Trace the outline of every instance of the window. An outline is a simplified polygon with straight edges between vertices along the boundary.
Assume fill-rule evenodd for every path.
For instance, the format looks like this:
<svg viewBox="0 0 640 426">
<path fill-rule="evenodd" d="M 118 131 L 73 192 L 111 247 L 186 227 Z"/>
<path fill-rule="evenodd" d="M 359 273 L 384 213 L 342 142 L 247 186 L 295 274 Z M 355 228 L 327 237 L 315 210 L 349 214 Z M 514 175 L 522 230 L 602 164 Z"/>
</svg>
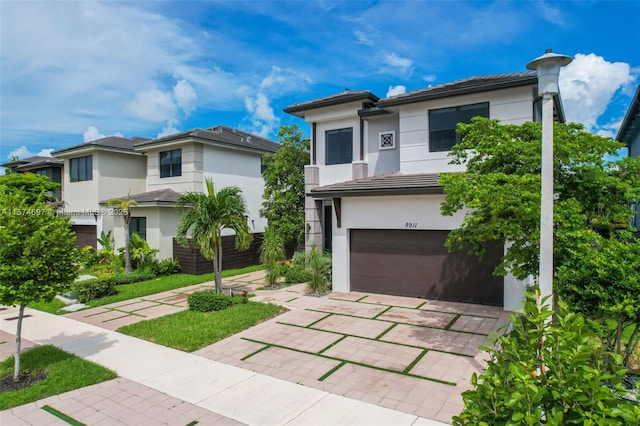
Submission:
<svg viewBox="0 0 640 426">
<path fill-rule="evenodd" d="M 438 109 L 429 111 L 429 152 L 437 152 L 450 151 L 453 145 L 460 142 L 460 135 L 456 133 L 456 127 L 458 123 L 470 123 L 473 117 L 479 116 L 489 118 L 489 103 L 480 103 L 477 104 Z"/>
<path fill-rule="evenodd" d="M 262 173 L 263 175 L 267 168 L 267 161 L 264 156 L 261 156 L 260 159 L 260 163 L 261 175 Z"/>
<path fill-rule="evenodd" d="M 181 176 L 181 149 L 175 149 L 175 150 L 160 152 L 160 178 Z"/>
<path fill-rule="evenodd" d="M 146 217 L 131 217 L 129 227 L 129 234 L 130 238 L 133 233 L 137 234 L 144 240 L 146 240 Z"/>
<path fill-rule="evenodd" d="M 92 180 L 92 155 L 83 157 L 75 158 L 70 159 L 70 182 L 88 181 Z"/>
<path fill-rule="evenodd" d="M 353 150 L 353 128 L 345 128 L 334 130 L 326 131 L 325 137 L 326 151 L 326 165 L 343 164 L 352 162 Z"/>
</svg>

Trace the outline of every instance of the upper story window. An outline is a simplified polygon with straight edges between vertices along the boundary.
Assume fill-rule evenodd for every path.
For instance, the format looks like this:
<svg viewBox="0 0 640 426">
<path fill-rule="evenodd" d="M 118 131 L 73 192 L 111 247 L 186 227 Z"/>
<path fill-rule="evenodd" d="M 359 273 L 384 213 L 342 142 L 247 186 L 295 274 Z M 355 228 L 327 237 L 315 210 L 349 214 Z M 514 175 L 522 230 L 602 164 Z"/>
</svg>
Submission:
<svg viewBox="0 0 640 426">
<path fill-rule="evenodd" d="M 166 151 L 160 152 L 160 178 L 181 176 L 182 172 L 181 164 L 182 160 L 181 149 L 174 149 L 176 150 Z"/>
<path fill-rule="evenodd" d="M 353 156 L 353 128 L 345 128 L 343 129 L 332 130 L 326 131 L 325 135 L 326 155 L 326 165 L 351 163 Z"/>
<path fill-rule="evenodd" d="M 70 159 L 70 182 L 88 181 L 92 180 L 92 157 L 90 154 L 89 156 L 74 158 Z"/>
<path fill-rule="evenodd" d="M 133 233 L 137 234 L 144 240 L 146 240 L 146 217 L 133 217 L 133 215 L 130 219 L 129 230 L 129 234 L 130 238 Z"/>
<path fill-rule="evenodd" d="M 458 123 L 470 123 L 472 118 L 478 116 L 489 118 L 489 103 L 480 103 L 476 104 L 430 110 L 429 113 L 429 152 L 439 152 L 450 151 L 453 146 L 460 141 L 460 135 L 456 133 L 456 127 Z"/>
</svg>

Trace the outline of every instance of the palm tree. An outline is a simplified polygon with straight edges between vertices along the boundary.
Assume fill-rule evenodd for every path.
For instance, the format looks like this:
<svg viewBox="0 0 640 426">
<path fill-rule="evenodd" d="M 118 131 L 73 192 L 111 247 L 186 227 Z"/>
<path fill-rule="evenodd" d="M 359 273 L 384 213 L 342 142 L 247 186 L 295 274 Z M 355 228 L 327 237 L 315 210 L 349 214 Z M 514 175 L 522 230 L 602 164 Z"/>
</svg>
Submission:
<svg viewBox="0 0 640 426">
<path fill-rule="evenodd" d="M 286 260 L 286 254 L 282 237 L 278 233 L 273 226 L 268 226 L 265 230 L 262 244 L 260 248 L 260 260 L 267 268 L 266 279 L 270 287 L 275 287 L 281 271 L 280 262 Z"/>
<path fill-rule="evenodd" d="M 205 258 L 213 261 L 216 292 L 220 293 L 222 289 L 222 232 L 225 228 L 235 231 L 235 245 L 238 250 L 247 250 L 253 238 L 247 223 L 247 208 L 241 190 L 235 186 L 223 188 L 216 193 L 213 182 L 209 177 L 206 181 L 207 193 L 191 192 L 179 195 L 176 207 L 182 214 L 182 218 L 176 233 L 176 239 L 184 248 L 189 246 L 188 234 L 198 247 Z"/>
<path fill-rule="evenodd" d="M 125 232 L 125 272 L 129 273 L 131 269 L 130 242 L 129 228 L 131 217 L 131 208 L 138 203 L 134 200 L 130 199 L 130 189 L 125 199 L 115 198 L 108 201 L 107 206 L 120 211 L 123 217 Z"/>
</svg>

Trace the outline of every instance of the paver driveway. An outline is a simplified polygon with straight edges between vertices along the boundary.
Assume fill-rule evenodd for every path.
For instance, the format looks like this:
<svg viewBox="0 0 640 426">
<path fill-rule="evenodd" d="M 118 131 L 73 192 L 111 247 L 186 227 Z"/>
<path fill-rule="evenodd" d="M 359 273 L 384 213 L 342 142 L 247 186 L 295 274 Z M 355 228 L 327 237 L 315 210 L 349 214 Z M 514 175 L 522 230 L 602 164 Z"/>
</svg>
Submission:
<svg viewBox="0 0 640 426">
<path fill-rule="evenodd" d="M 334 293 L 320 298 L 304 295 L 304 285 L 298 285 L 280 291 L 257 295 L 256 300 L 284 305 L 290 308 L 289 312 L 196 352 L 205 357 L 297 383 L 424 417 L 447 422 L 464 408 L 461 393 L 470 388 L 470 377 L 475 372 L 481 372 L 485 366 L 486 353 L 479 351 L 478 346 L 486 344 L 489 334 L 508 322 L 509 313 L 495 307 L 363 293 Z"/>
</svg>

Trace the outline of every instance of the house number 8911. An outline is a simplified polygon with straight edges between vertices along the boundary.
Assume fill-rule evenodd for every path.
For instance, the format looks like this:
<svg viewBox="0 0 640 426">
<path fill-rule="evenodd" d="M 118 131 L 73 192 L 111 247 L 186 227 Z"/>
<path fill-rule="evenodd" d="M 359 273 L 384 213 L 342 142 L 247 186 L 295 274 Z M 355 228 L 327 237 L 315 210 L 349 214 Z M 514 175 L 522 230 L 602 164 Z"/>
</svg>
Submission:
<svg viewBox="0 0 640 426">
<path fill-rule="evenodd" d="M 408 222 L 405 224 L 405 228 L 409 229 L 413 229 L 417 228 L 417 225 L 419 225 L 415 222 Z"/>
</svg>

